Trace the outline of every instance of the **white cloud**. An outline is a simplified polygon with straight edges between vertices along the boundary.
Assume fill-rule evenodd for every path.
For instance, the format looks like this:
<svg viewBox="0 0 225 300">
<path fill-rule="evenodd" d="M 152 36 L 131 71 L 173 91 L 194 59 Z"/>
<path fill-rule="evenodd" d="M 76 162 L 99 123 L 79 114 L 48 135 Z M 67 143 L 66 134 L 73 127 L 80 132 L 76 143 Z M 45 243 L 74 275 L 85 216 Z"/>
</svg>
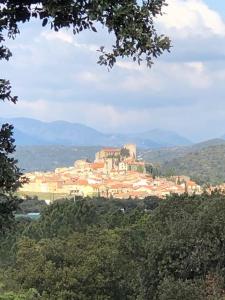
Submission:
<svg viewBox="0 0 225 300">
<path fill-rule="evenodd" d="M 131 71 L 139 71 L 137 72 L 143 71 L 143 63 L 142 65 L 138 65 L 137 63 L 125 61 L 120 61 L 120 60 L 116 62 L 116 67 L 126 70 Z"/>
<path fill-rule="evenodd" d="M 125 110 L 121 110 L 117 108 L 112 105 L 108 104 L 88 103 L 89 110 L 85 110 L 85 119 L 88 124 L 105 132 L 115 132 L 134 131 L 139 131 L 141 126 L 145 126 L 149 119 L 149 112 L 145 109 L 134 109 L 128 108 Z M 135 125 L 138 124 L 138 126 Z"/>
<path fill-rule="evenodd" d="M 100 47 L 94 44 L 86 43 L 82 43 L 78 42 L 78 39 L 71 33 L 64 31 L 66 30 L 61 30 L 57 32 L 53 31 L 44 31 L 41 33 L 41 37 L 45 38 L 45 39 L 50 41 L 53 40 L 57 40 L 62 42 L 67 43 L 74 46 L 74 47 L 79 48 L 82 50 L 86 50 L 94 52 L 96 52 L 98 48 Z"/>
<path fill-rule="evenodd" d="M 15 105 L 16 104 L 6 102 L 1 104 L 1 112 L 4 117 L 20 117 L 24 116 L 34 118 L 38 118 L 42 119 L 42 116 L 48 113 L 48 110 L 49 106 L 48 102 L 41 99 L 39 99 L 35 101 L 19 100 L 19 102 Z"/>
<path fill-rule="evenodd" d="M 211 9 L 201 0 L 167 0 L 168 5 L 165 10 L 165 14 L 161 17 L 160 16 L 158 21 L 163 30 L 174 35 L 178 35 L 183 38 L 187 38 L 189 36 L 197 36 L 208 37 L 211 35 L 216 35 L 220 36 L 225 37 L 225 25 L 222 18 L 219 13 Z"/>
<path fill-rule="evenodd" d="M 144 124 L 148 118 L 148 114 L 145 110 L 135 111 L 137 110 L 128 109 L 128 111 L 122 111 L 109 104 L 82 101 L 58 102 L 52 103 L 47 100 L 39 99 L 32 101 L 19 101 L 16 105 L 9 103 L 3 103 L 1 108 L 2 116 L 6 118 L 17 117 L 27 117 L 34 118 L 45 121 L 61 120 L 62 119 L 73 122 L 80 122 L 104 131 L 117 131 L 125 129 L 128 126 L 132 127 L 134 123 Z"/>
<path fill-rule="evenodd" d="M 69 34 L 65 32 L 61 31 L 56 32 L 54 31 L 43 31 L 41 34 L 41 36 L 48 40 L 59 40 L 66 43 L 72 44 L 73 42 L 73 37 Z"/>
<path fill-rule="evenodd" d="M 148 89 L 150 94 L 154 93 L 155 92 L 160 92 L 163 88 L 163 83 L 161 79 L 156 75 L 158 74 L 152 75 L 150 72 L 152 71 L 145 71 L 138 76 L 137 74 L 131 74 L 126 76 L 125 75 L 123 80 L 117 84 L 119 89 L 131 92 L 136 92 L 140 93 L 141 92 L 145 92 L 147 88 Z"/>
<path fill-rule="evenodd" d="M 79 81 L 83 83 L 84 84 L 88 83 L 86 82 L 93 83 L 99 83 L 101 82 L 101 78 L 100 74 L 89 71 L 84 71 L 76 73 L 73 77 L 74 79 Z"/>
<path fill-rule="evenodd" d="M 198 73 L 201 74 L 204 72 L 205 68 L 204 64 L 201 62 L 189 62 L 185 64 L 185 65 L 193 70 Z"/>
<path fill-rule="evenodd" d="M 125 71 L 123 78 L 118 84 L 118 88 L 129 91 L 134 92 L 139 92 L 139 93 L 148 91 L 151 95 L 155 93 L 158 94 L 164 91 L 168 91 L 171 87 L 177 86 L 183 86 L 196 89 L 201 89 L 210 88 L 212 81 L 212 75 L 204 63 L 200 61 L 180 62 L 173 62 L 158 61 L 152 68 L 152 69 L 142 66 L 139 69 L 137 65 L 127 62 L 118 62 L 117 66 Z"/>
<path fill-rule="evenodd" d="M 191 88 L 196 89 L 208 89 L 211 85 L 213 81 L 212 74 L 210 74 L 210 70 L 208 70 L 203 62 L 190 62 L 186 63 L 177 63 L 169 64 L 168 70 L 169 74 L 167 75 L 171 74 L 174 81 L 177 86 L 182 83 Z"/>
</svg>

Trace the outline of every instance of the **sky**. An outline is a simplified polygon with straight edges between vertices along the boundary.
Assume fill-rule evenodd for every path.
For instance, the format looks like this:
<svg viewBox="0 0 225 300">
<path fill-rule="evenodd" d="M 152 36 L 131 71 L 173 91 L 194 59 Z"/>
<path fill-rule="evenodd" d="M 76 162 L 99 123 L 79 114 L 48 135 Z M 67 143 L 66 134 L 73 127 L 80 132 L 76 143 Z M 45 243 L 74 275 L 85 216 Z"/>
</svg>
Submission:
<svg viewBox="0 0 225 300">
<path fill-rule="evenodd" d="M 167 0 L 168 6 L 164 10 L 164 14 L 155 21 L 158 31 L 169 36 L 172 41 L 172 48 L 170 53 L 166 53 L 156 60 L 151 69 L 127 60 L 119 60 L 110 72 L 97 64 L 99 46 L 111 44 L 111 37 L 99 27 L 98 33 L 86 32 L 74 37 L 71 32 L 64 30 L 56 33 L 47 28 L 42 28 L 39 22 L 32 22 L 22 26 L 20 35 L 15 39 L 7 42 L 14 55 L 9 62 L 0 62 L 1 77 L 10 79 L 14 94 L 19 95 L 19 101 L 16 105 L 7 103 L 1 103 L 1 117 L 28 117 L 46 121 L 63 120 L 85 124 L 103 132 L 140 132 L 157 128 L 175 131 L 193 141 L 199 141 L 219 137 L 225 134 L 225 0 Z"/>
</svg>

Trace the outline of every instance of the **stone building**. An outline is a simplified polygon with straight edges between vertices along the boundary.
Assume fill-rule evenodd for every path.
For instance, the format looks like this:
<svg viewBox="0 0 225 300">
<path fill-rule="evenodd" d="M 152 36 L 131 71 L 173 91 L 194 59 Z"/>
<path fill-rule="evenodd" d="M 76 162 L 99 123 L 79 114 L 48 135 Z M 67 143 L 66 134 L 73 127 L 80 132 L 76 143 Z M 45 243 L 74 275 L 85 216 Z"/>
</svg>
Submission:
<svg viewBox="0 0 225 300">
<path fill-rule="evenodd" d="M 136 145 L 134 144 L 125 144 L 123 148 L 127 149 L 128 151 L 129 149 L 130 158 L 133 158 L 131 159 L 136 160 L 137 156 L 137 152 Z"/>
<path fill-rule="evenodd" d="M 105 160 L 105 159 L 112 158 L 118 158 L 120 155 L 121 149 L 119 148 L 115 148 L 112 147 L 108 148 L 104 148 L 100 150 L 100 151 L 96 153 L 95 158 L 95 162 L 101 162 Z"/>
</svg>

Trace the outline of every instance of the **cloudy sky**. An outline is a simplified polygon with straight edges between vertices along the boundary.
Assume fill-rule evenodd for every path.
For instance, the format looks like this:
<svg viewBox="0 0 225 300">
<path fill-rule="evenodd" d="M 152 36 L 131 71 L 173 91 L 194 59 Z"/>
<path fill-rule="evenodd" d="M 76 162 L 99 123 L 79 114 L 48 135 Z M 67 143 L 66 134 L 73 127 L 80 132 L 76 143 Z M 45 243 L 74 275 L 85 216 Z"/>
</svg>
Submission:
<svg viewBox="0 0 225 300">
<path fill-rule="evenodd" d="M 55 32 L 41 28 L 40 23 L 34 22 L 22 27 L 20 36 L 8 43 L 13 53 L 13 58 L 7 63 L 1 61 L 1 77 L 8 78 L 12 81 L 14 94 L 18 95 L 20 100 L 16 106 L 6 103 L 1 104 L 1 117 L 29 117 L 47 121 L 64 120 L 86 124 L 104 132 L 135 132 L 157 128 L 173 130 L 195 141 L 222 136 L 225 132 L 225 0 L 168 0 L 168 5 L 163 16 L 157 20 L 157 27 L 159 31 L 166 34 L 171 38 L 173 46 L 171 54 L 165 54 L 156 61 L 152 69 L 148 69 L 144 66 L 139 66 L 129 61 L 119 61 L 109 73 L 104 67 L 97 66 L 98 53 L 95 51 L 102 45 L 110 43 L 110 37 L 102 30 L 98 33 L 84 33 L 78 36 L 74 36 L 68 31 Z"/>
</svg>

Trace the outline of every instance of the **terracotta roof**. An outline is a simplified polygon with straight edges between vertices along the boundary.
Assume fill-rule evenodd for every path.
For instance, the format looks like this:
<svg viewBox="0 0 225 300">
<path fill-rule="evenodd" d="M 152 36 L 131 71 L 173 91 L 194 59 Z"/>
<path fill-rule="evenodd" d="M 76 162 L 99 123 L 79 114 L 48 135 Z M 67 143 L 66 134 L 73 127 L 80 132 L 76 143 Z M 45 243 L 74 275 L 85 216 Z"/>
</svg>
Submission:
<svg viewBox="0 0 225 300">
<path fill-rule="evenodd" d="M 196 186 L 197 184 L 195 182 L 190 180 L 191 181 L 187 181 L 187 185 L 190 186 Z"/>
<path fill-rule="evenodd" d="M 64 185 L 75 185 L 75 182 L 71 180 L 66 180 L 64 183 Z"/>
<path fill-rule="evenodd" d="M 92 163 L 91 166 L 92 169 L 97 170 L 95 169 L 100 169 L 104 168 L 104 163 L 100 162 L 95 162 L 97 163 Z"/>
<path fill-rule="evenodd" d="M 104 148 L 100 151 L 111 152 L 119 152 L 122 150 L 119 148 L 115 148 L 111 147 L 113 148 Z"/>
<path fill-rule="evenodd" d="M 115 183 L 113 184 L 109 187 L 117 189 L 118 188 L 128 188 L 133 186 L 129 184 L 119 183 Z"/>
<path fill-rule="evenodd" d="M 75 184 L 82 185 L 88 185 L 88 181 L 84 179 L 78 179 Z"/>
</svg>

